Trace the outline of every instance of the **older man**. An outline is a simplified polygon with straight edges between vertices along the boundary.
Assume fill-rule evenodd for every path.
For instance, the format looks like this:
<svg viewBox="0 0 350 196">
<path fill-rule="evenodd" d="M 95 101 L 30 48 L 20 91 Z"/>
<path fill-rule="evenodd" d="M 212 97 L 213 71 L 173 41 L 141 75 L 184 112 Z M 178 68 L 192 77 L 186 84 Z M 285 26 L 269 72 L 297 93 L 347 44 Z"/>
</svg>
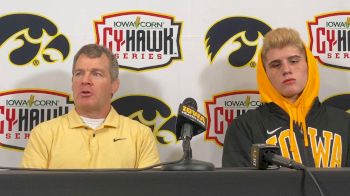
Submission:
<svg viewBox="0 0 350 196">
<path fill-rule="evenodd" d="M 147 127 L 138 122 L 118 114 L 111 105 L 111 99 L 114 93 L 118 90 L 120 83 L 118 77 L 118 64 L 112 52 L 105 47 L 94 44 L 90 44 L 82 47 L 77 53 L 74 58 L 73 67 L 72 86 L 75 108 L 67 114 L 42 123 L 35 127 L 32 131 L 23 155 L 22 166 L 28 168 L 69 169 L 80 168 L 78 169 L 97 168 L 143 168 L 154 164 L 159 163 L 159 155 L 154 137 L 151 130 Z"/>
</svg>

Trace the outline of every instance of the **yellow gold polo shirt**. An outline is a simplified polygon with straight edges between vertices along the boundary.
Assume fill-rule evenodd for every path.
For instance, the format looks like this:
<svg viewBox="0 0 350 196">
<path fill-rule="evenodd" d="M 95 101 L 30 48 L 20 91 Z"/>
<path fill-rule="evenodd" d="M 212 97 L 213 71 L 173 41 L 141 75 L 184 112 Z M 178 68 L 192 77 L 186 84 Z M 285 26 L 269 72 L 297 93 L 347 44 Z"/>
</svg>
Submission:
<svg viewBox="0 0 350 196">
<path fill-rule="evenodd" d="M 21 166 L 27 168 L 62 169 L 115 168 L 143 168 L 160 162 L 159 155 L 154 136 L 150 128 L 136 121 L 120 115 L 112 108 L 111 109 L 103 124 L 95 130 L 85 125 L 80 118 L 75 109 L 71 110 L 69 113 L 48 121 L 41 123 L 32 130 L 22 158 Z"/>
</svg>

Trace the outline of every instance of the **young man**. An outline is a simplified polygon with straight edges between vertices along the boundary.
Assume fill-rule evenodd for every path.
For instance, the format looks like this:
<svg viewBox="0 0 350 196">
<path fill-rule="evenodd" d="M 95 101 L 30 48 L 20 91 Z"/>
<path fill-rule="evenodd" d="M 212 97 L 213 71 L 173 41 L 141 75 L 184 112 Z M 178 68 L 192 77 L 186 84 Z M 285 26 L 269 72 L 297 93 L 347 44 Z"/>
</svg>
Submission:
<svg viewBox="0 0 350 196">
<path fill-rule="evenodd" d="M 113 95 L 119 88 L 118 69 L 118 64 L 116 59 L 111 51 L 101 46 L 94 44 L 90 44 L 82 47 L 74 57 L 72 73 L 72 86 L 75 108 L 67 114 L 42 123 L 35 127 L 32 131 L 23 155 L 22 166 L 27 168 L 64 169 L 72 169 L 77 168 L 81 169 L 92 168 L 140 168 L 159 163 L 159 155 L 154 137 L 151 130 L 147 127 L 138 122 L 118 114 L 111 105 L 111 99 Z"/>
<path fill-rule="evenodd" d="M 350 115 L 341 110 L 321 104 L 318 99 L 319 83 L 319 75 L 316 61 L 312 54 L 304 45 L 299 35 L 295 30 L 286 28 L 280 28 L 267 33 L 264 39 L 262 49 L 257 68 L 257 75 L 258 87 L 263 105 L 254 110 L 249 111 L 245 114 L 236 118 L 228 128 L 225 137 L 222 162 L 223 167 L 246 167 L 252 166 L 250 162 L 250 149 L 253 143 L 265 143 L 279 146 L 281 151 L 282 156 L 293 159 L 298 162 L 310 167 L 342 167 L 350 165 L 349 159 L 350 129 Z"/>
</svg>

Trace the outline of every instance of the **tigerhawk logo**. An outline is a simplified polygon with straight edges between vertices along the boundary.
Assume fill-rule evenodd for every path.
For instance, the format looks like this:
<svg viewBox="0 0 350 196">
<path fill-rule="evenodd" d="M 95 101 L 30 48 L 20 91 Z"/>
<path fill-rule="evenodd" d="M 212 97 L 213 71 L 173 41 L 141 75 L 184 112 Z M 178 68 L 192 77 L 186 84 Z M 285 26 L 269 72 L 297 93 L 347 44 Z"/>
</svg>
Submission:
<svg viewBox="0 0 350 196">
<path fill-rule="evenodd" d="M 69 54 L 70 48 L 69 42 L 65 36 L 59 32 L 57 26 L 49 20 L 41 16 L 26 13 L 28 14 L 11 14 L 0 17 L 0 55 L 1 59 L 9 59 L 10 63 L 19 66 L 23 66 L 31 64 L 34 66 L 38 66 L 43 61 L 47 63 L 53 63 L 65 60 Z"/>
<path fill-rule="evenodd" d="M 158 143 L 167 145 L 168 144 L 174 144 L 178 141 L 176 137 L 176 126 L 177 116 L 173 114 L 171 108 L 167 104 L 160 100 L 156 98 L 144 95 L 128 95 L 130 96 L 121 97 L 117 99 L 112 102 L 112 106 L 118 111 L 118 113 L 138 121 L 147 126 L 150 127 L 156 137 Z"/>
<path fill-rule="evenodd" d="M 329 105 L 340 109 L 345 111 L 350 112 L 350 103 L 349 101 L 350 97 L 350 93 L 346 94 L 335 95 L 328 98 L 323 101 L 323 104 Z"/>
<path fill-rule="evenodd" d="M 221 50 L 228 44 L 233 45 L 234 47 L 233 51 L 231 50 L 228 56 L 228 60 L 230 64 L 234 67 L 242 67 L 250 63 L 255 64 L 252 60 L 256 55 L 259 42 L 267 32 L 272 29 L 265 23 L 256 19 L 251 18 L 247 17 L 231 17 L 222 20 L 216 23 L 210 28 L 205 37 L 205 45 L 210 62 L 213 63 L 213 62 Z"/>
</svg>

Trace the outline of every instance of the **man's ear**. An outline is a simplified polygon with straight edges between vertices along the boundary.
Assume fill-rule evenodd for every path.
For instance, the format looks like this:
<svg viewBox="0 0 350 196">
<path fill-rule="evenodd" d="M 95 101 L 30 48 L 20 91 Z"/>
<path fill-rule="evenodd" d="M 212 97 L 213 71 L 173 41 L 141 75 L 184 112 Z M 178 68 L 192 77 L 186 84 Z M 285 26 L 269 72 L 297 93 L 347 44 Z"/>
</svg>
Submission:
<svg viewBox="0 0 350 196">
<path fill-rule="evenodd" d="M 118 90 L 120 85 L 120 81 L 118 77 L 117 80 L 116 78 L 113 82 L 112 80 L 112 94 L 115 94 Z"/>
</svg>

